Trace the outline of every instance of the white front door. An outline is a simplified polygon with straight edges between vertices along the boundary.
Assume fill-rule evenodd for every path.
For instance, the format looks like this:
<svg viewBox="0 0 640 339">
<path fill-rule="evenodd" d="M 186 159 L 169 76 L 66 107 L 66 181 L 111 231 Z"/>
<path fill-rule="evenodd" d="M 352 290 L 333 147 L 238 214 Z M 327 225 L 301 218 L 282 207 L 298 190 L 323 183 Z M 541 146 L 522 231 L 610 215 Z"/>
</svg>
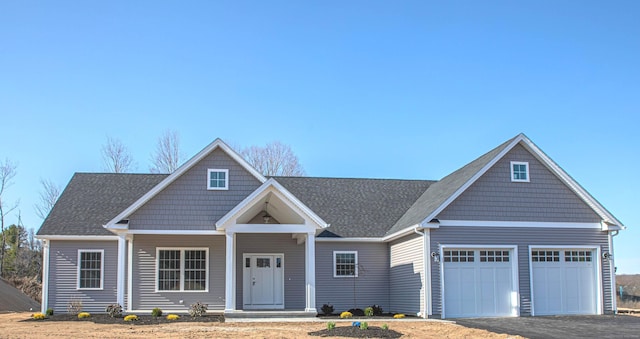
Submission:
<svg viewBox="0 0 640 339">
<path fill-rule="evenodd" d="M 243 254 L 243 309 L 284 309 L 284 265 L 283 254 Z"/>
</svg>

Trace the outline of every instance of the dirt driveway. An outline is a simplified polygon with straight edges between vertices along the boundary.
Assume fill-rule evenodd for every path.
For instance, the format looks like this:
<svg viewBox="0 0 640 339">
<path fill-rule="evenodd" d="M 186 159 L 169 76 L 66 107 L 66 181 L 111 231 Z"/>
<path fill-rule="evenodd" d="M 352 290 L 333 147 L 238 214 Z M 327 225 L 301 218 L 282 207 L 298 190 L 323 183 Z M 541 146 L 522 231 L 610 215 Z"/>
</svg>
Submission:
<svg viewBox="0 0 640 339">
<path fill-rule="evenodd" d="M 0 338 L 155 338 L 200 338 L 204 337 L 229 338 L 315 338 L 307 334 L 327 328 L 325 322 L 260 323 L 178 323 L 154 325 L 98 324 L 88 321 L 24 321 L 30 318 L 30 313 L 9 313 L 0 315 Z M 389 327 L 397 332 L 402 333 L 402 338 L 520 338 L 522 337 L 491 333 L 485 330 L 468 328 L 451 323 L 428 321 L 388 321 Z M 370 320 L 369 325 L 381 326 L 382 322 Z M 341 322 L 336 326 L 349 326 L 349 324 Z"/>
<path fill-rule="evenodd" d="M 488 330 L 494 332 L 518 335 L 533 339 L 543 338 L 640 338 L 640 317 L 624 315 L 599 315 L 597 316 L 549 316 L 531 317 L 458 319 L 456 323 L 464 326 Z"/>
</svg>

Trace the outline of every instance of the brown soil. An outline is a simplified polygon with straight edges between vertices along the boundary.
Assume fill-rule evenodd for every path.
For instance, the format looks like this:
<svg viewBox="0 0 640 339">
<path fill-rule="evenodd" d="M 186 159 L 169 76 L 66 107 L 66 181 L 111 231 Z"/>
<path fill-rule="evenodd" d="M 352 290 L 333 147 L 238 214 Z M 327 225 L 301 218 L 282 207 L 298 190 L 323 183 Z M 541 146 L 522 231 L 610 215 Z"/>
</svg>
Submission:
<svg viewBox="0 0 640 339">
<path fill-rule="evenodd" d="M 360 334 L 364 332 L 367 337 L 375 338 L 381 329 L 377 330 L 384 322 L 390 326 L 386 334 L 391 338 L 522 338 L 501 334 L 497 334 L 482 330 L 467 328 L 451 323 L 419 320 L 413 321 L 368 321 L 370 330 L 362 330 L 352 327 L 350 322 L 337 322 L 336 329 L 326 331 L 326 322 L 312 322 L 260 323 L 256 322 L 238 323 L 225 323 L 213 316 L 194 318 L 185 315 L 178 321 L 169 323 L 157 317 L 158 323 L 143 325 L 148 320 L 141 320 L 137 323 L 126 323 L 121 319 L 114 319 L 104 315 L 95 315 L 87 320 L 77 320 L 69 316 L 54 316 L 49 319 L 38 321 L 30 320 L 31 313 L 9 313 L 0 315 L 0 338 L 155 338 L 199 338 L 204 337 L 227 338 L 317 338 L 317 336 L 325 336 L 330 338 L 351 337 L 352 333 Z"/>
</svg>

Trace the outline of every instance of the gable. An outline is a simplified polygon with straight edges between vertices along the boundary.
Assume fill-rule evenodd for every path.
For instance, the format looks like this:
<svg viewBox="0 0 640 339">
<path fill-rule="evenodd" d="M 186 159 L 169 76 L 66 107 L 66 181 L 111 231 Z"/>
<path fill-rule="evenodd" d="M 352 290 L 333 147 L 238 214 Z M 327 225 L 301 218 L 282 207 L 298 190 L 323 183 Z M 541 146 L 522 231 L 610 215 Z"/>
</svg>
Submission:
<svg viewBox="0 0 640 339">
<path fill-rule="evenodd" d="M 215 223 L 262 184 L 256 177 L 223 150 L 218 147 L 196 163 L 134 212 L 129 218 L 129 229 L 166 230 L 213 230 Z M 229 183 L 229 190 L 207 190 L 207 175 L 208 169 L 228 169 Z"/>
<path fill-rule="evenodd" d="M 541 162 L 521 144 L 517 144 L 439 214 L 436 218 L 444 220 L 528 221 L 551 222 L 575 222 L 598 223 L 603 219 Z M 511 182 L 511 161 L 529 162 L 530 182 Z"/>
</svg>

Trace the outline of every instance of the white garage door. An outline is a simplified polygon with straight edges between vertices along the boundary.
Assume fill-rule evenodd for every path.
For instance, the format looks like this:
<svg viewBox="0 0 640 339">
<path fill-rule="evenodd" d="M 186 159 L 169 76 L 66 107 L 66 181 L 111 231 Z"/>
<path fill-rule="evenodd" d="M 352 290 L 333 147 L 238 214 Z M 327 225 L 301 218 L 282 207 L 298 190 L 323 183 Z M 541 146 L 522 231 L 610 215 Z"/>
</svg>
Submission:
<svg viewBox="0 0 640 339">
<path fill-rule="evenodd" d="M 444 295 L 444 318 L 509 316 L 517 315 L 516 307 L 512 303 L 512 296 L 516 294 L 512 268 L 515 258 L 511 249 L 470 249 L 460 248 L 452 249 L 448 248 L 443 251 Z"/>
<path fill-rule="evenodd" d="M 576 249 L 531 249 L 531 257 L 534 315 L 592 314 L 597 314 L 597 289 L 594 250 Z"/>
</svg>

